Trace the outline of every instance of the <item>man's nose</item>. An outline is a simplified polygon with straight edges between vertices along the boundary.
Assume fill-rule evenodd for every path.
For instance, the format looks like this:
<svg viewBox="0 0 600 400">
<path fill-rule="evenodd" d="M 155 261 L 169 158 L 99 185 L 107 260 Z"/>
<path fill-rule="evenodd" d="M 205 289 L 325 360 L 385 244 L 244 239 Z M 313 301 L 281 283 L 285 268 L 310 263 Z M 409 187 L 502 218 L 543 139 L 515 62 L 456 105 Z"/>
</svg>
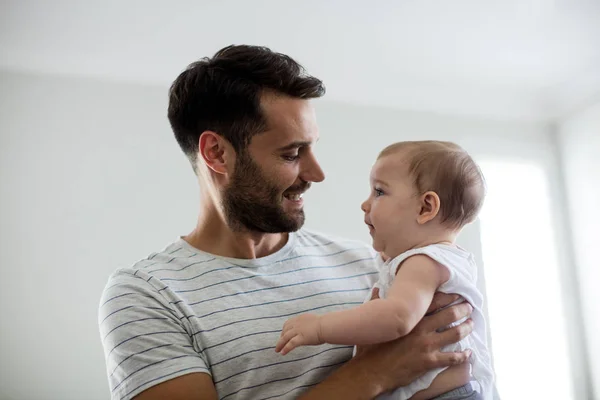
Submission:
<svg viewBox="0 0 600 400">
<path fill-rule="evenodd" d="M 308 182 L 322 182 L 325 178 L 324 172 L 315 157 L 313 153 L 311 152 L 308 157 L 306 166 L 301 177 L 304 180 Z"/>
</svg>

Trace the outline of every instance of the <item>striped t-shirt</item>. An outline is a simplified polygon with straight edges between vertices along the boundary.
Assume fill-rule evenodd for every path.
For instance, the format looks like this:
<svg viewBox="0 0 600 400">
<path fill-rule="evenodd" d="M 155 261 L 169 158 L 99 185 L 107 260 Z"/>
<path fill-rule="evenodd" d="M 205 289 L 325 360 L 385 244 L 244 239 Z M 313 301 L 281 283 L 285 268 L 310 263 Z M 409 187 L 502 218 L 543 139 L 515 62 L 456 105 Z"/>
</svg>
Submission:
<svg viewBox="0 0 600 400">
<path fill-rule="evenodd" d="M 284 322 L 292 316 L 308 312 L 323 313 L 361 305 L 377 277 L 376 254 L 371 247 L 361 242 L 336 239 L 304 230 L 290 234 L 287 244 L 274 254 L 262 258 L 246 260 L 215 256 L 196 249 L 181 239 L 130 268 L 120 269 L 113 273 L 104 290 L 99 309 L 99 326 L 106 359 L 109 384 L 113 399 L 129 399 L 152 386 L 188 373 L 203 372 L 211 375 L 220 399 L 292 399 L 321 381 L 336 368 L 351 358 L 352 346 L 329 345 L 300 347 L 286 357 L 274 352 L 275 346 Z"/>
</svg>

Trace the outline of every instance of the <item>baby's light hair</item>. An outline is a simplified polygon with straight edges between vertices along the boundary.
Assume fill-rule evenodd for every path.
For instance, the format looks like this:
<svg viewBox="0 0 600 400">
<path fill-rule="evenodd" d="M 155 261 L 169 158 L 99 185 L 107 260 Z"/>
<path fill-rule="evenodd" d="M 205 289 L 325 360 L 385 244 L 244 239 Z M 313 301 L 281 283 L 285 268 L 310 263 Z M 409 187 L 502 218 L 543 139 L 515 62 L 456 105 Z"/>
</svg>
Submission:
<svg viewBox="0 0 600 400">
<path fill-rule="evenodd" d="M 379 154 L 378 159 L 392 155 L 401 156 L 408 167 L 408 173 L 412 177 L 416 189 L 421 194 L 431 191 L 436 192 L 440 199 L 440 209 L 439 213 L 442 223 L 452 229 L 460 229 L 475 220 L 483 204 L 485 196 L 485 180 L 479 167 L 465 150 L 455 143 L 442 141 L 407 141 L 393 144 L 387 147 Z"/>
</svg>

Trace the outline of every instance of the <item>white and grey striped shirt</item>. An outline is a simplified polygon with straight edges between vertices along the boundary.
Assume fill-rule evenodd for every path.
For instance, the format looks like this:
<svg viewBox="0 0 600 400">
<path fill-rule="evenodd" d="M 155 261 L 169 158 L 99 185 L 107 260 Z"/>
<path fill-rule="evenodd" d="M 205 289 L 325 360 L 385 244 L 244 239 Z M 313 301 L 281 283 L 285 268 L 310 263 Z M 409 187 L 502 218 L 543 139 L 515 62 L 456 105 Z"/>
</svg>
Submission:
<svg viewBox="0 0 600 400">
<path fill-rule="evenodd" d="M 113 399 L 129 399 L 152 386 L 188 373 L 203 372 L 211 375 L 220 399 L 292 399 L 321 381 L 334 369 L 348 360 L 352 354 L 352 346 L 328 345 L 303 347 L 286 356 L 275 353 L 274 348 L 284 322 L 291 316 L 307 312 L 323 313 L 356 306 L 362 303 L 377 277 L 376 254 L 370 246 L 360 242 L 339 239 L 304 230 L 289 235 L 288 243 L 278 252 L 263 258 L 247 260 L 219 257 L 197 250 L 181 239 L 129 268 L 121 269 L 112 274 L 103 293 L 99 310 L 99 326 L 106 359 L 109 383 Z"/>
</svg>

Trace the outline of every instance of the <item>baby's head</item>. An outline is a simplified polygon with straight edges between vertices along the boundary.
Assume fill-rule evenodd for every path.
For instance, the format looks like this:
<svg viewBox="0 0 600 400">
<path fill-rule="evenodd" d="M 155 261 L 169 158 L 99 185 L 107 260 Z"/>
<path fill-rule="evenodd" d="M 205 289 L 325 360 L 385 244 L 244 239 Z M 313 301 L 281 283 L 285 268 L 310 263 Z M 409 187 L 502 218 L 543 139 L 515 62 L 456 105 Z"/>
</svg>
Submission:
<svg viewBox="0 0 600 400">
<path fill-rule="evenodd" d="M 485 182 L 480 169 L 467 152 L 454 143 L 438 141 L 414 141 L 396 143 L 385 148 L 380 154 L 371 171 L 371 194 L 361 207 L 365 213 L 365 221 L 369 227 L 375 249 L 385 253 L 390 257 L 394 257 L 409 249 L 443 241 L 452 241 L 465 225 L 475 220 L 482 206 L 485 195 Z"/>
</svg>

